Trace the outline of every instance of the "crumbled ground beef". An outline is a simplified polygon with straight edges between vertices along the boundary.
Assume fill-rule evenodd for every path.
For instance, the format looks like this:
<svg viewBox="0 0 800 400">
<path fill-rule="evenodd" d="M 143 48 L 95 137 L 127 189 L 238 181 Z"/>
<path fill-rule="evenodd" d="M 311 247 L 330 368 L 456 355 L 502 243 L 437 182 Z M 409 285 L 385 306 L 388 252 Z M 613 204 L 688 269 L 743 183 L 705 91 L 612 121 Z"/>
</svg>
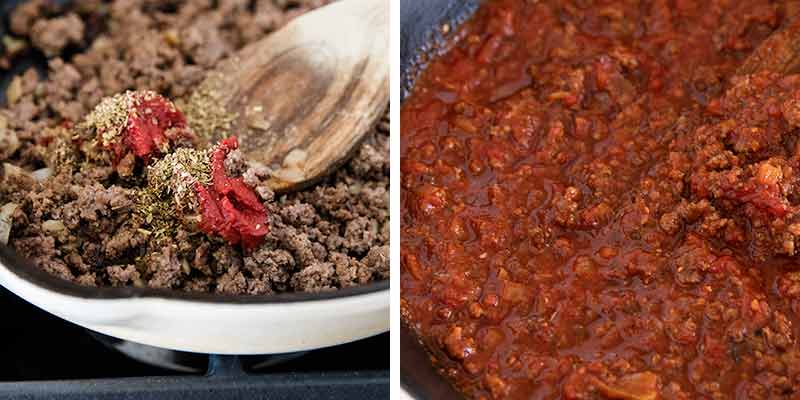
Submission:
<svg viewBox="0 0 800 400">
<path fill-rule="evenodd" d="M 185 1 L 145 1 L 81 2 L 72 8 L 60 8 L 46 1 L 32 0 L 18 7 L 10 17 L 11 32 L 48 57 L 47 78 L 41 78 L 32 68 L 13 79 L 7 93 L 7 103 L 0 108 L 0 162 L 16 165 L 28 173 L 0 172 L 0 206 L 12 202 L 21 206 L 13 215 L 10 245 L 43 269 L 59 277 L 90 286 L 139 286 L 234 294 L 266 294 L 289 291 L 313 291 L 330 290 L 388 278 L 389 208 L 389 139 L 388 116 L 381 121 L 349 163 L 315 187 L 302 192 L 276 196 L 266 184 L 271 172 L 267 167 L 249 164 L 242 153 L 234 150 L 224 162 L 227 174 L 240 176 L 259 195 L 269 213 L 270 231 L 261 247 L 245 251 L 185 226 L 172 235 L 156 235 L 144 220 L 134 217 L 138 190 L 144 183 L 144 172 L 130 159 L 112 167 L 108 158 L 78 160 L 63 144 L 73 141 L 72 130 L 103 98 L 128 90 L 152 90 L 181 103 L 220 60 L 277 29 L 301 13 L 326 4 L 328 0 Z M 53 176 L 39 183 L 26 174 L 45 167 L 52 168 Z"/>
<path fill-rule="evenodd" d="M 53 56 L 58 55 L 68 44 L 78 44 L 83 39 L 84 33 L 84 23 L 75 13 L 70 13 L 62 17 L 58 17 L 50 19 L 37 19 L 31 29 L 31 39 L 36 47 L 40 49 L 48 56 Z"/>
<path fill-rule="evenodd" d="M 333 263 L 320 262 L 316 262 L 298 272 L 292 277 L 291 282 L 292 287 L 296 290 L 303 291 L 322 291 L 334 289 L 333 283 L 333 279 L 335 275 L 335 271 Z"/>
<path fill-rule="evenodd" d="M 112 285 L 117 286 L 124 286 L 132 283 L 134 284 L 140 280 L 140 275 L 135 266 L 133 265 L 127 265 L 125 266 L 111 266 L 106 268 L 106 272 Z"/>
</svg>

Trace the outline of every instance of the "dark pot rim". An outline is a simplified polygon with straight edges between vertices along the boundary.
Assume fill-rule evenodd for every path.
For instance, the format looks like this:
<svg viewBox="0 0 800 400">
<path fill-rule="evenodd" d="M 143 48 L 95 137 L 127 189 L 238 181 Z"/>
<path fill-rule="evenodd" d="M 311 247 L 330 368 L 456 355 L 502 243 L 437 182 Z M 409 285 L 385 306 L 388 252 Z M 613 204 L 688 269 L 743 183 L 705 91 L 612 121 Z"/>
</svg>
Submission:
<svg viewBox="0 0 800 400">
<path fill-rule="evenodd" d="M 401 19 L 400 90 L 401 104 L 412 91 L 416 78 L 427 67 L 427 61 L 441 53 L 448 37 L 440 27 L 447 24 L 449 33 L 454 32 L 460 24 L 473 15 L 481 0 L 401 0 Z M 431 363 L 429 354 L 411 328 L 402 320 L 400 335 L 400 381 L 402 390 L 417 399 L 430 399 L 461 398 L 457 391 L 439 374 Z"/>
</svg>

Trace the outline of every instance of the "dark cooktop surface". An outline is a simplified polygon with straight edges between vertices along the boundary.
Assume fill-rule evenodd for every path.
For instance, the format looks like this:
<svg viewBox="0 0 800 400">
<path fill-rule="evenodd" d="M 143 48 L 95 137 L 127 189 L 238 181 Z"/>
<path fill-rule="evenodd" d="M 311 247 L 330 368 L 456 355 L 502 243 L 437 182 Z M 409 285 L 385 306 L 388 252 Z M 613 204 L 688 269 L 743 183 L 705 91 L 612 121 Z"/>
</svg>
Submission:
<svg viewBox="0 0 800 400">
<path fill-rule="evenodd" d="M 0 287 L 0 306 L 4 322 L 0 331 L 0 354 L 4 357 L 0 367 L 0 398 L 7 399 L 230 399 L 248 398 L 288 399 L 301 398 L 360 399 L 389 398 L 389 334 L 352 343 L 271 360 L 270 357 L 237 357 L 189 354 L 197 373 L 182 373 L 136 361 L 110 347 L 85 329 L 44 312 Z"/>
<path fill-rule="evenodd" d="M 257 399 L 381 399 L 389 397 L 389 334 L 343 345 L 294 355 L 233 357 L 183 353 L 178 358 L 189 363 L 189 372 L 177 372 L 173 369 L 156 367 L 135 360 L 108 346 L 119 345 L 108 338 L 103 341 L 85 329 L 42 311 L 0 287 L 0 358 L 0 400 L 28 399 L 33 400 L 158 399 L 194 400 Z M 10 78 L 31 66 L 43 66 L 44 61 L 41 55 L 35 53 L 13 64 L 10 71 L 0 71 L 0 102 Z M 4 17 L 20 0 L 0 0 L 0 35 L 5 31 Z"/>
</svg>

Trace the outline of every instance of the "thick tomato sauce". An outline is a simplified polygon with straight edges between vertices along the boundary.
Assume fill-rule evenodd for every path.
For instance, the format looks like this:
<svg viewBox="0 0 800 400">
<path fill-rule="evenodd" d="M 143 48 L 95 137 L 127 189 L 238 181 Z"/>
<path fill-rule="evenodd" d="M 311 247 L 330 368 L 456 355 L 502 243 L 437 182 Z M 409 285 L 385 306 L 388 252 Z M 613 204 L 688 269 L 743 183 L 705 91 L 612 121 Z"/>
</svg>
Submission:
<svg viewBox="0 0 800 400">
<path fill-rule="evenodd" d="M 594 399 L 800 399 L 800 273 L 796 267 L 800 250 L 800 143 L 800 77 L 765 73 L 737 76 L 735 71 L 754 47 L 796 14 L 797 2 L 687 0 L 639 2 L 489 0 L 455 35 L 447 52 L 430 64 L 401 110 L 402 319 L 423 341 L 443 375 L 469 398 Z"/>
</svg>

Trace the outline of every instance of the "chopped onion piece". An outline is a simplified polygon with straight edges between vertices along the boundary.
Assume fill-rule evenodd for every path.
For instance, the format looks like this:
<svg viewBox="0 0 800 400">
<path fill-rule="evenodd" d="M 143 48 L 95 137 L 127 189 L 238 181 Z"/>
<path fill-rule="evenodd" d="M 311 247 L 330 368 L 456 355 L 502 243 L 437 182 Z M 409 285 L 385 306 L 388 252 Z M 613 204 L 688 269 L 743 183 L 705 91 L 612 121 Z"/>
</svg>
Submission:
<svg viewBox="0 0 800 400">
<path fill-rule="evenodd" d="M 284 168 L 273 172 L 272 176 L 276 179 L 286 182 L 293 183 L 301 182 L 305 179 L 305 175 L 301 170 L 294 168 Z"/>
<path fill-rule="evenodd" d="M 628 375 L 622 377 L 612 384 L 608 384 L 595 377 L 592 377 L 595 385 L 602 394 L 611 399 L 626 400 L 654 400 L 658 398 L 658 383 L 659 377 L 654 373 L 647 371 Z"/>
<path fill-rule="evenodd" d="M 7 119 L 0 115 L 0 158 L 8 158 L 18 150 L 21 145 L 16 133 L 8 128 Z"/>
<path fill-rule="evenodd" d="M 8 163 L 3 163 L 3 175 L 6 177 L 14 177 L 24 175 L 29 175 L 27 171 L 15 165 Z"/>
<path fill-rule="evenodd" d="M 62 232 L 66 230 L 66 228 L 63 222 L 59 220 L 47 220 L 42 223 L 42 230 L 47 233 L 54 234 Z"/>
<path fill-rule="evenodd" d="M 14 203 L 8 203 L 0 207 L 0 244 L 5 245 L 9 244 L 8 243 L 13 221 L 13 213 L 18 209 L 18 204 Z"/>
<path fill-rule="evenodd" d="M 31 175 L 37 182 L 43 182 L 52 176 L 52 169 L 48 168 L 43 168 L 33 172 Z"/>
</svg>

